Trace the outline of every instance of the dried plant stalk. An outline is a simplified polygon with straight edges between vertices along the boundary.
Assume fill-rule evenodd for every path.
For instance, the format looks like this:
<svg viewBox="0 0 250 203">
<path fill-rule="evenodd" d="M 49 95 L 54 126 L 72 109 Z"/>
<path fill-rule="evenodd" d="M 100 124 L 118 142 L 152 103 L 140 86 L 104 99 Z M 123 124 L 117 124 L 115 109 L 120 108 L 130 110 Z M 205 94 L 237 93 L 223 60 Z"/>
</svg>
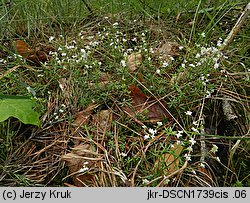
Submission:
<svg viewBox="0 0 250 203">
<path fill-rule="evenodd" d="M 248 3 L 246 7 L 245 8 L 245 9 L 239 18 L 235 25 L 232 29 L 228 36 L 227 37 L 224 41 L 223 44 L 220 49 L 222 51 L 226 49 L 227 47 L 231 42 L 235 36 L 239 31 L 241 27 L 244 23 L 246 21 L 248 14 L 249 16 L 250 10 L 250 3 Z"/>
</svg>

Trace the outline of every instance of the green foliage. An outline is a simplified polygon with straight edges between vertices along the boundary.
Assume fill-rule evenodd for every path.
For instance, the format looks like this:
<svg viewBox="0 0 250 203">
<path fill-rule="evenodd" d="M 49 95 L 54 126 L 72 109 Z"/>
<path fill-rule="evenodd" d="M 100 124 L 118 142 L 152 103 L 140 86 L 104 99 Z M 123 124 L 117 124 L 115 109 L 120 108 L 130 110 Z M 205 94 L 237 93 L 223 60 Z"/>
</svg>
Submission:
<svg viewBox="0 0 250 203">
<path fill-rule="evenodd" d="M 20 96 L 0 95 L 0 122 L 2 122 L 10 117 L 14 117 L 18 119 L 25 124 L 30 124 L 38 126 L 40 125 L 39 114 L 38 112 L 34 111 L 33 107 L 36 105 L 36 102 L 28 97 Z"/>
</svg>

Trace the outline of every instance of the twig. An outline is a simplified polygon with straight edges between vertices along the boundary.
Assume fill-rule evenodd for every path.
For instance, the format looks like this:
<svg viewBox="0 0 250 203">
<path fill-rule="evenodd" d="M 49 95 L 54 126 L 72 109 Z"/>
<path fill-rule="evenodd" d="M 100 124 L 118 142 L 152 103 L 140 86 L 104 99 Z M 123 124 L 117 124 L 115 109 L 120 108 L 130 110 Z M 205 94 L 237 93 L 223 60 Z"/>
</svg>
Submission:
<svg viewBox="0 0 250 203">
<path fill-rule="evenodd" d="M 250 10 L 250 3 L 248 3 L 243 12 L 236 23 L 227 37 L 224 41 L 221 47 L 220 46 L 220 51 L 222 51 L 226 49 L 227 47 L 231 42 L 235 36 L 239 31 L 241 27 L 244 23 L 246 21 L 248 14 L 249 16 Z"/>
</svg>

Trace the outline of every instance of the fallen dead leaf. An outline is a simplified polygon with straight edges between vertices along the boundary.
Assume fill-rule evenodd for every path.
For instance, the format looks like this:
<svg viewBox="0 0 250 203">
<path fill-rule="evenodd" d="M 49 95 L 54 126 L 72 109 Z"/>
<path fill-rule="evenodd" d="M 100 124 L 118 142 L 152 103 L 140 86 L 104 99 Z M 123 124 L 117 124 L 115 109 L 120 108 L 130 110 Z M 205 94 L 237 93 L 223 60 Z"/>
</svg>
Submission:
<svg viewBox="0 0 250 203">
<path fill-rule="evenodd" d="M 30 61 L 34 64 L 38 66 L 41 66 L 41 63 L 43 63 L 47 61 L 48 59 L 47 55 L 44 51 L 40 51 L 38 48 L 34 49 L 31 48 L 28 44 L 21 40 L 17 40 L 15 44 L 16 45 L 16 49 L 19 55 L 20 55 L 24 58 Z"/>
<path fill-rule="evenodd" d="M 170 148 L 171 152 L 164 154 L 163 157 L 162 157 L 156 161 L 153 168 L 159 170 L 161 170 L 163 166 L 167 168 L 163 170 L 163 174 L 166 175 L 170 174 L 174 172 L 179 169 L 179 162 L 178 158 L 180 155 L 183 149 L 183 147 L 179 144 L 178 146 L 176 143 Z"/>
<path fill-rule="evenodd" d="M 83 126 L 89 123 L 91 114 L 92 114 L 94 109 L 99 105 L 95 103 L 92 103 L 88 105 L 87 108 L 82 111 L 78 112 L 76 115 L 75 121 L 74 121 L 73 125 L 78 126 Z"/>
<path fill-rule="evenodd" d="M 106 85 L 110 83 L 111 79 L 111 75 L 107 73 L 102 72 L 101 71 L 100 76 L 98 79 L 98 87 L 99 85 L 100 89 L 104 89 L 106 86 Z M 90 85 L 88 86 L 93 87 L 97 85 L 97 84 L 96 82 L 92 82 L 88 84 Z"/>
<path fill-rule="evenodd" d="M 100 160 L 100 158 L 96 158 L 95 159 L 96 155 L 95 151 L 92 145 L 84 143 L 86 144 L 81 144 L 73 148 L 71 152 L 62 156 L 61 159 L 66 162 L 66 164 L 69 168 L 69 170 L 73 179 L 75 186 L 81 187 L 85 185 L 86 183 L 90 183 L 94 180 L 94 175 L 93 175 L 88 172 L 89 170 L 90 169 L 94 167 L 95 163 L 96 160 Z"/>
<path fill-rule="evenodd" d="M 97 131 L 100 133 L 105 133 L 105 132 L 110 130 L 111 128 L 112 118 L 112 114 L 111 110 L 101 110 L 101 111 L 94 115 L 93 118 L 93 125 L 97 127 Z"/>
<path fill-rule="evenodd" d="M 136 85 L 132 85 L 128 87 L 131 92 L 130 95 L 132 99 L 132 107 L 126 107 L 125 110 L 129 115 L 135 118 L 137 114 L 144 114 L 147 118 L 146 122 L 157 123 L 155 122 L 161 121 L 165 118 L 169 117 L 169 115 L 165 108 L 166 108 L 166 106 L 163 101 L 159 102 L 156 98 L 146 96 Z"/>
<path fill-rule="evenodd" d="M 141 53 L 134 53 L 130 54 L 127 58 L 127 64 L 130 72 L 134 72 L 135 71 L 139 68 L 142 63 L 142 57 Z"/>
<path fill-rule="evenodd" d="M 171 60 L 170 57 L 174 57 L 179 55 L 179 44 L 175 42 L 169 42 L 171 41 L 164 43 L 158 50 L 158 54 L 164 59 L 162 60 L 169 61 Z"/>
</svg>

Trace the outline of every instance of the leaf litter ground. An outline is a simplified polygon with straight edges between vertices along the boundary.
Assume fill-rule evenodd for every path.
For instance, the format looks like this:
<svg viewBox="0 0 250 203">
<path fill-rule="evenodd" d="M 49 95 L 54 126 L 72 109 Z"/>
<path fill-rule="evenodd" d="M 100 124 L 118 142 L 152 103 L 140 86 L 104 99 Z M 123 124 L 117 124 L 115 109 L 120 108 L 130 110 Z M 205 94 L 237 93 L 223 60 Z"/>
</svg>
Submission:
<svg viewBox="0 0 250 203">
<path fill-rule="evenodd" d="M 78 186 L 226 186 L 225 177 L 233 183 L 237 178 L 231 149 L 242 151 L 248 129 L 247 112 L 249 97 L 223 83 L 216 83 L 216 78 L 234 80 L 235 76 L 226 71 L 223 57 L 217 48 L 196 46 L 198 52 L 194 54 L 192 61 L 188 61 L 188 45 L 177 39 L 178 33 L 164 29 L 153 21 L 140 21 L 129 24 L 129 30 L 122 20 L 113 21 L 109 17 L 102 19 L 97 19 L 95 27 L 84 27 L 80 30 L 68 33 L 66 37 L 59 34 L 50 38 L 48 47 L 32 49 L 28 44 L 22 41 L 17 41 L 16 48 L 18 53 L 22 56 L 21 63 L 37 66 L 36 71 L 36 81 L 26 75 L 22 80 L 30 85 L 40 82 L 42 88 L 36 91 L 37 97 L 44 98 L 45 111 L 41 119 L 42 127 L 38 129 L 33 129 L 23 148 L 17 150 L 20 157 L 23 175 L 35 184 Z M 246 79 L 244 75 L 237 74 L 241 81 Z M 239 117 L 239 110 L 246 116 Z M 215 64 L 222 66 L 219 72 Z M 248 152 L 244 152 L 244 157 L 249 156 Z M 235 136 L 236 131 L 242 132 Z M 210 65 L 208 70 L 203 68 Z M 24 70 L 29 73 L 32 69 Z"/>
</svg>

